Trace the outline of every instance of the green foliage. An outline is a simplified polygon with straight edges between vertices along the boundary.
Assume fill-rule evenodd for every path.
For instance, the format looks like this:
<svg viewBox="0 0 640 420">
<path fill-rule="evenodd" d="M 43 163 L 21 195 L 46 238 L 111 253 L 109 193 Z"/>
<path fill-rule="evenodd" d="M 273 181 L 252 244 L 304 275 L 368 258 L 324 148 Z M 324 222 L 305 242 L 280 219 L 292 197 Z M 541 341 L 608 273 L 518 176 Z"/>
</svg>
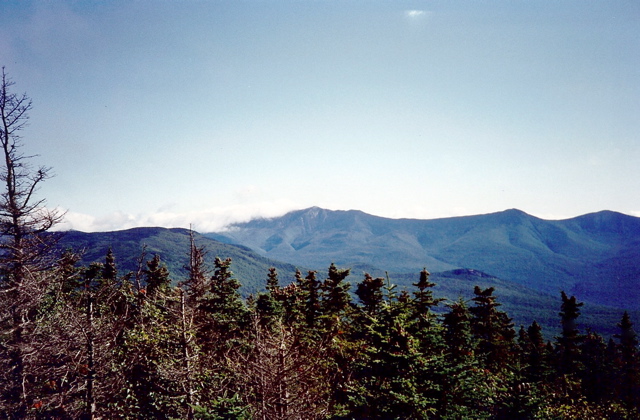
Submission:
<svg viewBox="0 0 640 420">
<path fill-rule="evenodd" d="M 476 305 L 469 310 L 472 315 L 471 324 L 473 334 L 478 341 L 477 348 L 477 354 L 484 362 L 487 367 L 495 373 L 510 366 L 514 363 L 514 353 L 513 355 L 515 333 L 511 320 L 506 313 L 497 309 L 500 305 L 493 295 L 494 288 L 482 289 L 477 286 L 474 289 L 475 297 L 472 299 Z"/>
<path fill-rule="evenodd" d="M 219 397 L 212 401 L 208 407 L 204 407 L 197 405 L 192 406 L 194 413 L 194 418 L 204 420 L 249 420 L 252 418 L 249 414 L 248 407 L 244 406 L 241 399 L 237 393 L 228 398 L 226 395 Z"/>
<path fill-rule="evenodd" d="M 343 419 L 484 419 L 637 418 L 639 379 L 638 341 L 629 314 L 625 313 L 617 326 L 620 333 L 607 342 L 592 330 L 583 335 L 576 326 L 582 304 L 563 293 L 559 323 L 563 328 L 554 345 L 545 341 L 543 328 L 536 322 L 519 329 L 517 341 L 511 318 L 501 308 L 492 288 L 475 287 L 470 299 L 461 298 L 438 309 L 441 299 L 433 296 L 436 286 L 425 268 L 412 283 L 414 290 L 400 290 L 387 278 L 366 275 L 355 287 L 356 302 L 350 299 L 349 271 L 330 264 L 325 280 L 318 280 L 317 272 L 297 273 L 293 283 L 281 286 L 277 268 L 269 269 L 266 276 L 266 291 L 245 301 L 239 293 L 240 284 L 231 270 L 232 260 L 215 258 L 212 274 L 192 236 L 186 279 L 174 286 L 168 270 L 158 256 L 140 260 L 145 287 L 138 288 L 127 275 L 119 277 L 113 253 L 109 252 L 103 262 L 77 268 L 77 254 L 64 253 L 52 275 L 60 280 L 50 283 L 32 319 L 44 340 L 32 350 L 39 373 L 29 385 L 37 413 L 44 418 L 98 416 L 107 418 L 176 419 L 324 418 Z"/>
</svg>

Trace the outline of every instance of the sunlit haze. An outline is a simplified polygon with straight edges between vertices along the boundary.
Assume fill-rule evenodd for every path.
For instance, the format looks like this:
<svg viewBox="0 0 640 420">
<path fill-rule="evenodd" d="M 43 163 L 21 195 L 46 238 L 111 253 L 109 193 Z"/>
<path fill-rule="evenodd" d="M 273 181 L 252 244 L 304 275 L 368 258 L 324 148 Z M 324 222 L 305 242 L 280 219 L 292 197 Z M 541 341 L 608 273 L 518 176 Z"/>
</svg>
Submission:
<svg viewBox="0 0 640 420">
<path fill-rule="evenodd" d="M 26 151 L 37 165 L 51 166 L 56 176 L 43 184 L 38 194 L 49 204 L 69 211 L 63 228 L 98 232 L 140 226 L 190 227 L 202 232 L 220 229 L 228 223 L 313 206 L 334 209 L 356 209 L 384 217 L 434 218 L 487 213 L 515 208 L 546 219 L 567 218 L 606 209 L 640 216 L 640 3 L 633 1 L 271 1 L 170 1 L 5 1 L 0 2 L 0 62 L 20 93 L 25 91 L 33 101 L 30 123 L 22 132 Z"/>
</svg>

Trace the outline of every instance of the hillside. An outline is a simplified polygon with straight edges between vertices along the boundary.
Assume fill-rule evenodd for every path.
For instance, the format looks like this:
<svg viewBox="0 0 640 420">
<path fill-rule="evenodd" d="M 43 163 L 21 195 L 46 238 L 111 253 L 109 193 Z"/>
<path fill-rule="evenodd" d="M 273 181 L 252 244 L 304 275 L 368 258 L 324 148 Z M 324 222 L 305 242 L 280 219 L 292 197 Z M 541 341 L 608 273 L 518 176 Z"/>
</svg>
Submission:
<svg viewBox="0 0 640 420">
<path fill-rule="evenodd" d="M 543 220 L 514 209 L 492 214 L 429 220 L 383 218 L 356 211 L 332 211 L 315 207 L 292 212 L 277 218 L 255 220 L 230 226 L 226 231 L 205 234 L 212 238 L 249 247 L 263 256 L 295 264 L 321 268 L 329 261 L 344 266 L 363 266 L 396 272 L 417 272 L 425 266 L 432 272 L 469 268 L 479 270 L 501 279 L 508 280 L 554 296 L 562 289 L 584 301 L 630 309 L 640 307 L 640 218 L 604 211 L 565 220 Z"/>
<path fill-rule="evenodd" d="M 175 283 L 184 279 L 186 275 L 184 267 L 188 262 L 190 238 L 188 229 L 149 228 L 145 227 L 111 232 L 86 233 L 77 231 L 66 232 L 58 245 L 61 250 L 68 248 L 83 251 L 82 264 L 104 261 L 108 249 L 112 248 L 120 273 L 137 270 L 137 263 L 144 246 L 149 260 L 156 253 L 167 266 Z M 293 265 L 271 260 L 261 256 L 245 247 L 221 243 L 196 233 L 195 238 L 197 246 L 204 246 L 207 251 L 207 264 L 212 268 L 215 257 L 232 258 L 232 270 L 243 283 L 242 293 L 246 295 L 263 290 L 269 267 L 276 267 L 283 277 L 293 277 L 296 269 Z"/>
<path fill-rule="evenodd" d="M 59 246 L 60 250 L 68 248 L 84 251 L 82 264 L 104 261 L 107 250 L 111 247 L 115 255 L 118 268 L 121 274 L 137 269 L 137 261 L 145 244 L 148 259 L 157 253 L 169 269 L 175 283 L 185 278 L 186 273 L 183 267 L 187 263 L 189 246 L 189 231 L 185 229 L 145 228 L 136 228 L 121 231 L 90 233 L 74 231 L 66 232 Z M 549 338 L 558 332 L 558 313 L 560 302 L 558 293 L 547 294 L 477 270 L 455 269 L 432 273 L 432 280 L 437 284 L 433 295 L 453 301 L 461 296 L 467 299 L 472 297 L 474 286 L 494 287 L 500 303 L 513 318 L 516 325 L 528 325 L 535 319 L 542 325 Z M 245 297 L 264 289 L 268 268 L 277 267 L 281 283 L 285 285 L 294 281 L 295 266 L 266 258 L 243 246 L 226 244 L 196 233 L 196 243 L 208 250 L 208 265 L 212 268 L 215 257 L 232 258 L 232 269 L 242 285 L 241 292 Z M 581 327 L 588 327 L 605 334 L 611 334 L 621 315 L 621 310 L 590 304 L 583 309 Z M 362 281 L 364 271 L 376 276 L 386 276 L 385 272 L 367 264 L 343 265 L 351 269 L 351 274 L 347 279 L 354 291 L 357 283 Z M 413 285 L 418 279 L 420 269 L 405 274 L 389 273 L 390 281 L 399 287 L 413 293 Z M 317 266 L 319 279 L 326 275 L 330 259 Z M 636 311 L 631 311 L 635 320 L 640 314 Z M 300 268 L 306 275 L 306 270 L 301 264 Z"/>
</svg>

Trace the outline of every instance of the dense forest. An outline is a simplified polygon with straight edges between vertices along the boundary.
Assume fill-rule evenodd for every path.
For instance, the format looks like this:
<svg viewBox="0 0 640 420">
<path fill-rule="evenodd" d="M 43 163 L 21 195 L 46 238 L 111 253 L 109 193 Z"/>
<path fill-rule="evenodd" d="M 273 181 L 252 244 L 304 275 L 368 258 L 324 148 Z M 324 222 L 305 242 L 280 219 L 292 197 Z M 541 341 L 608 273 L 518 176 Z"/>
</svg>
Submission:
<svg viewBox="0 0 640 420">
<path fill-rule="evenodd" d="M 238 292 L 241 279 L 234 278 L 231 259 L 216 258 L 214 267 L 205 266 L 206 249 L 192 239 L 184 263 L 188 276 L 173 278 L 159 256 L 139 250 L 137 270 L 120 273 L 112 251 L 104 250 L 104 261 L 81 266 L 79 251 L 71 249 L 58 256 L 54 251 L 56 236 L 48 233 L 64 216 L 47 208 L 34 194 L 49 175 L 48 167 L 33 168 L 21 150 L 20 130 L 25 126 L 32 103 L 25 95 L 15 95 L 3 68 L 0 90 L 0 140 L 2 151 L 0 215 L 0 417 L 7 419 L 255 419 L 631 419 L 640 417 L 640 362 L 637 337 L 628 314 L 621 314 L 617 335 L 606 338 L 577 326 L 582 303 L 562 292 L 558 301 L 560 334 L 549 338 L 536 322 L 516 329 L 491 288 L 475 287 L 471 300 L 444 301 L 434 296 L 428 270 L 417 273 L 411 290 L 398 290 L 389 277 L 366 276 L 352 288 L 346 281 L 349 271 L 331 264 L 326 274 L 310 271 L 282 284 L 275 267 L 265 274 L 265 290 L 244 300 Z"/>
<path fill-rule="evenodd" d="M 281 285 L 275 268 L 265 275 L 267 291 L 245 300 L 237 293 L 240 283 L 232 276 L 230 260 L 217 259 L 211 273 L 202 263 L 204 250 L 194 243 L 185 261 L 190 276 L 174 286 L 159 257 L 141 255 L 139 271 L 120 275 L 110 252 L 103 262 L 77 268 L 78 255 L 69 250 L 52 269 L 40 272 L 29 288 L 14 294 L 5 286 L 2 291 L 16 300 L 2 302 L 2 410 L 5 418 L 67 418 L 336 419 L 585 418 L 638 418 L 640 382 L 638 342 L 627 314 L 622 315 L 617 336 L 608 339 L 576 329 L 581 303 L 563 293 L 558 303 L 562 334 L 547 341 L 537 323 L 516 330 L 491 289 L 475 288 L 472 301 L 442 302 L 433 296 L 427 270 L 417 274 L 414 291 L 398 291 L 388 278 L 366 277 L 355 286 L 353 297 L 345 280 L 349 272 L 331 265 L 325 277 L 313 271 L 298 275 L 291 284 Z M 448 308 L 441 316 L 432 311 L 439 304 Z M 5 315 L 20 312 L 19 322 Z"/>
</svg>

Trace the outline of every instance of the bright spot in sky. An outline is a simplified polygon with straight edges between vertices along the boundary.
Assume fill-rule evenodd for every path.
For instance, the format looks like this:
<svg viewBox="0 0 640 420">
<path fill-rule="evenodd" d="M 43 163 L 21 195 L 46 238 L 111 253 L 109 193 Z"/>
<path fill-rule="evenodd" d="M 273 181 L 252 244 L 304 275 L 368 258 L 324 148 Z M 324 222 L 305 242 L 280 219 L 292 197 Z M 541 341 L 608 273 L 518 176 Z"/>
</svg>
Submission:
<svg viewBox="0 0 640 420">
<path fill-rule="evenodd" d="M 421 17 L 426 15 L 426 12 L 422 10 L 409 10 L 405 12 L 405 15 L 410 18 L 416 18 Z"/>
</svg>

